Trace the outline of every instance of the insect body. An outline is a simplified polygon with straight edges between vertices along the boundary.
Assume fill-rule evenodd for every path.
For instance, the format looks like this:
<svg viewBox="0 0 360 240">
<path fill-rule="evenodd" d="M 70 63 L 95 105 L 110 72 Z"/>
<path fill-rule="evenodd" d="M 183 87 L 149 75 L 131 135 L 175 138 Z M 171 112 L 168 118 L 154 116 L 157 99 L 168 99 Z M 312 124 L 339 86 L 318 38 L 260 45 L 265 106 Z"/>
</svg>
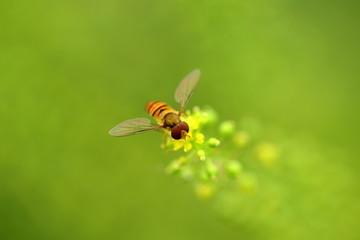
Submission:
<svg viewBox="0 0 360 240">
<path fill-rule="evenodd" d="M 146 110 L 149 114 L 153 116 L 161 123 L 163 128 L 171 130 L 171 132 L 172 138 L 177 139 L 185 138 L 189 130 L 189 128 L 186 122 L 181 121 L 180 118 L 179 113 L 178 113 L 167 105 L 166 103 L 158 101 L 153 101 L 146 104 Z"/>
<path fill-rule="evenodd" d="M 148 113 L 154 117 L 155 117 L 159 124 L 152 124 L 149 119 L 145 118 L 137 118 L 128 120 L 119 124 L 110 130 L 109 134 L 113 136 L 127 136 L 136 134 L 148 131 L 160 129 L 166 129 L 171 131 L 171 135 L 173 139 L 185 139 L 189 131 L 189 127 L 187 123 L 181 120 L 181 115 L 184 110 L 186 105 L 192 96 L 193 92 L 197 85 L 200 78 L 200 70 L 196 69 L 186 76 L 180 83 L 175 92 L 175 100 L 179 103 L 180 107 L 178 112 L 171 108 L 164 102 L 156 101 L 152 101 L 146 104 L 145 108 Z"/>
<path fill-rule="evenodd" d="M 165 128 L 166 127 L 173 127 L 180 123 L 180 119 L 176 111 L 169 107 L 165 102 L 156 101 L 152 101 L 148 103 L 147 103 L 145 107 L 146 111 L 151 115 L 157 119 L 158 121 L 163 122 Z"/>
</svg>

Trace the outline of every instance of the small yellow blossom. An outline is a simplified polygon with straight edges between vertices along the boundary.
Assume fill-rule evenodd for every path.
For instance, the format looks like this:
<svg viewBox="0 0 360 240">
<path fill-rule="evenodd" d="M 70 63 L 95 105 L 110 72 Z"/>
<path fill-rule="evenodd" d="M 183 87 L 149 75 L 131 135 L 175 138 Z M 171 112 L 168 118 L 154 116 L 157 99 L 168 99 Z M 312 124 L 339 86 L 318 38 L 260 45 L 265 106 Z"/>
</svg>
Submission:
<svg viewBox="0 0 360 240">
<path fill-rule="evenodd" d="M 200 125 L 200 120 L 192 116 L 189 116 L 185 118 L 184 121 L 186 121 L 189 126 L 190 126 L 190 130 L 193 130 L 191 131 L 199 129 Z"/>
<path fill-rule="evenodd" d="M 182 148 L 184 145 L 183 141 L 179 140 L 177 141 L 173 141 L 172 148 L 173 151 L 176 151 Z"/>
<path fill-rule="evenodd" d="M 183 143 L 184 148 L 184 152 L 189 152 L 192 148 L 192 144 L 190 142 L 186 141 Z"/>
<path fill-rule="evenodd" d="M 179 177 L 182 181 L 194 182 L 195 188 L 195 192 L 199 199 L 208 199 L 213 196 L 219 187 L 223 188 L 228 186 L 236 191 L 241 191 L 241 194 L 255 194 L 260 190 L 256 175 L 251 169 L 252 165 L 243 164 L 246 161 L 251 161 L 254 153 L 258 161 L 265 166 L 271 166 L 279 157 L 279 151 L 276 145 L 266 142 L 258 142 L 261 136 L 257 130 L 260 129 L 257 121 L 252 119 L 245 119 L 245 124 L 241 128 L 246 130 L 239 131 L 234 121 L 224 121 L 219 124 L 217 112 L 210 108 L 201 109 L 195 106 L 192 110 L 188 110 L 181 116 L 181 120 L 187 122 L 189 129 L 185 139 L 176 140 L 172 138 L 169 132 L 164 133 L 164 141 L 161 147 L 175 151 L 182 149 L 186 153 L 169 163 L 165 171 L 168 174 Z M 218 131 L 218 136 L 209 136 L 208 133 L 216 133 L 216 128 Z M 256 163 L 254 167 L 259 167 Z"/>
<path fill-rule="evenodd" d="M 205 138 L 203 134 L 201 133 L 196 133 L 195 136 L 195 142 L 198 144 L 203 144 L 204 142 L 204 138 Z"/>
</svg>

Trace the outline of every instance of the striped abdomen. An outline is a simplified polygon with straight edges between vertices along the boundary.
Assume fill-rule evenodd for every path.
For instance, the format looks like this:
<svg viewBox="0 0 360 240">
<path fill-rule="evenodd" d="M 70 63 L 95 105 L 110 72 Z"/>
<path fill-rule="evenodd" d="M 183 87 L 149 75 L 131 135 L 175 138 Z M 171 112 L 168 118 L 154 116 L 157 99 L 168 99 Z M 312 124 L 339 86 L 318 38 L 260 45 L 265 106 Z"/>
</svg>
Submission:
<svg viewBox="0 0 360 240">
<path fill-rule="evenodd" d="M 164 116 L 169 113 L 176 113 L 176 111 L 175 111 L 171 108 L 164 102 L 158 101 L 152 101 L 148 103 L 147 103 L 145 108 L 148 113 L 153 116 L 160 121 L 162 121 L 164 120 Z"/>
</svg>

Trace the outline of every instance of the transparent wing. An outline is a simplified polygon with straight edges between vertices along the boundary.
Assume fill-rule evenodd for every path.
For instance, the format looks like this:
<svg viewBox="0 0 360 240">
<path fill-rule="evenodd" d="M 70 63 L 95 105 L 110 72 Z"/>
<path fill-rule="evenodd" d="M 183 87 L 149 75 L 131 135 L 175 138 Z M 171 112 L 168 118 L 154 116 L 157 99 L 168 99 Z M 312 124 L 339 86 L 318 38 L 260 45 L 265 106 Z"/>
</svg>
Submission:
<svg viewBox="0 0 360 240">
<path fill-rule="evenodd" d="M 119 124 L 110 130 L 109 133 L 112 136 L 117 136 L 119 137 L 132 135 L 137 134 L 148 131 L 160 129 L 162 127 L 159 125 L 155 125 L 151 123 L 149 119 L 145 118 L 134 118 L 136 119 L 131 119 L 123 122 Z"/>
<path fill-rule="evenodd" d="M 184 78 L 180 83 L 176 90 L 175 95 L 175 100 L 180 104 L 179 115 L 184 111 L 185 107 L 190 99 L 193 93 L 193 92 L 197 85 L 199 81 L 201 73 L 199 69 L 195 69 Z"/>
</svg>

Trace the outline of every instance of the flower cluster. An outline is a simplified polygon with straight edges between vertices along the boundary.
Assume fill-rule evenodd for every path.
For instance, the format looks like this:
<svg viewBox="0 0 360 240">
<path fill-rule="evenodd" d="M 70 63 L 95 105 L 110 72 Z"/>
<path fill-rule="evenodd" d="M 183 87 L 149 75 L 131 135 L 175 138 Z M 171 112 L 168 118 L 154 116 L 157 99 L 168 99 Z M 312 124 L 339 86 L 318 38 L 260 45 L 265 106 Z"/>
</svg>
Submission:
<svg viewBox="0 0 360 240">
<path fill-rule="evenodd" d="M 261 129 L 260 124 L 254 119 L 243 119 L 240 129 L 234 121 L 224 121 L 219 123 L 217 113 L 209 107 L 201 109 L 195 106 L 192 111 L 188 110 L 182 118 L 191 127 L 187 139 L 174 141 L 167 135 L 162 147 L 167 150 L 176 151 L 182 150 L 184 153 L 171 162 L 166 168 L 166 173 L 170 175 L 174 175 L 185 181 L 194 183 L 196 193 L 199 198 L 206 199 L 211 197 L 220 190 L 229 186 L 232 186 L 246 193 L 252 193 L 256 191 L 257 187 L 257 181 L 256 174 L 249 170 L 254 163 L 262 165 L 264 167 L 270 167 L 275 164 L 279 154 L 277 149 L 274 144 L 259 140 Z"/>
</svg>

